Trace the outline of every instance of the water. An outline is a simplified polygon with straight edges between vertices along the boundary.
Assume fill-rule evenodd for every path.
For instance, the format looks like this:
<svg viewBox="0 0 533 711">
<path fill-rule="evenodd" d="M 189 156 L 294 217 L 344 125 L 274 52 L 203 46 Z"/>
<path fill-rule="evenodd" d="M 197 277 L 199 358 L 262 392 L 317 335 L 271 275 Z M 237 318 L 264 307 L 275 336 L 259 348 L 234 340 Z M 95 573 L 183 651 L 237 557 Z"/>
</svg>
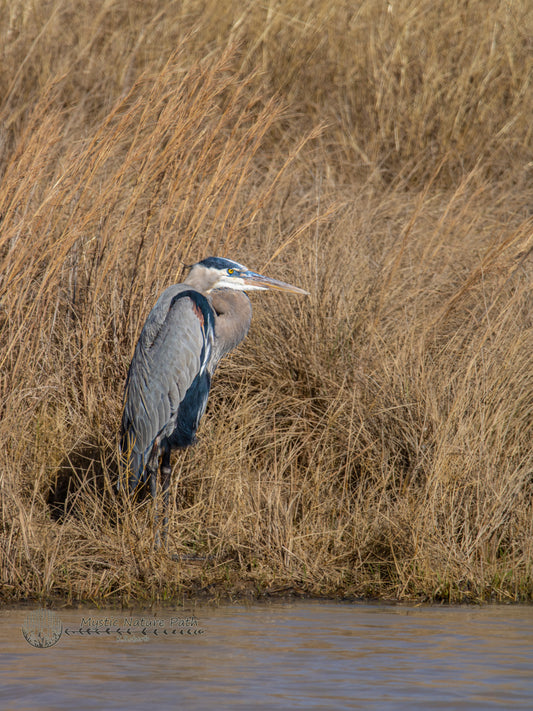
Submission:
<svg viewBox="0 0 533 711">
<path fill-rule="evenodd" d="M 294 601 L 265 604 L 210 606 L 124 611 L 82 608 L 56 611 L 63 631 L 55 646 L 35 649 L 23 637 L 21 628 L 29 629 L 27 619 L 32 608 L 0 610 L 0 709 L 147 709 L 293 709 L 533 709 L 533 607 L 496 606 L 482 607 L 411 607 L 308 601 Z M 49 629 L 43 638 L 53 640 Z"/>
</svg>

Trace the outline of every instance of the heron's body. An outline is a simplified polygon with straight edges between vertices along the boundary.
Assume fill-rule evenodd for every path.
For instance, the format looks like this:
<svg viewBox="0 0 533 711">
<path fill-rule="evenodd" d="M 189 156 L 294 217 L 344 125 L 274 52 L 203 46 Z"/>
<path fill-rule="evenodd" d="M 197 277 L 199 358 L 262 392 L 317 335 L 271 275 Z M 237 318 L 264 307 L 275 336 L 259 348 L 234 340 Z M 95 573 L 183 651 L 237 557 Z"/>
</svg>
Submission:
<svg viewBox="0 0 533 711">
<path fill-rule="evenodd" d="M 126 383 L 125 402 L 122 422 L 123 452 L 130 451 L 130 492 L 157 468 L 160 456 L 173 449 L 186 447 L 193 444 L 198 426 L 206 407 L 212 376 L 220 359 L 241 342 L 248 332 L 252 314 L 249 298 L 242 292 L 218 290 L 207 296 L 185 284 L 172 285 L 163 292 L 146 321 L 137 344 Z"/>
<path fill-rule="evenodd" d="M 150 482 L 152 493 L 156 493 L 157 472 L 160 458 L 163 490 L 168 491 L 170 473 L 170 453 L 172 449 L 183 448 L 194 443 L 197 429 L 206 407 L 212 376 L 220 359 L 234 348 L 245 338 L 251 323 L 252 311 L 250 301 L 244 291 L 270 288 L 297 293 L 308 293 L 298 288 L 251 272 L 238 263 L 218 258 L 208 258 L 193 266 L 184 283 L 171 286 L 164 291 L 148 316 L 136 346 L 126 382 L 121 438 L 121 448 L 125 459 L 129 490 L 132 494 L 139 484 Z"/>
</svg>

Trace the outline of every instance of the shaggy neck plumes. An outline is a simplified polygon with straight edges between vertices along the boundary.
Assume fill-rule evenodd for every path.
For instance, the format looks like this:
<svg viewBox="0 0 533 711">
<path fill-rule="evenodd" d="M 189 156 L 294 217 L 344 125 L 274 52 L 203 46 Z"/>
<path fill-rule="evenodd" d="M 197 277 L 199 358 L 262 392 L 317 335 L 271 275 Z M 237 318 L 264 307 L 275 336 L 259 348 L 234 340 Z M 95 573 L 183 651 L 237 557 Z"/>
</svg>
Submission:
<svg viewBox="0 0 533 711">
<path fill-rule="evenodd" d="M 208 297 L 216 314 L 215 327 L 215 351 L 217 360 L 234 348 L 245 338 L 250 326 L 252 315 L 252 308 L 249 298 L 244 292 L 227 289 L 216 289 L 211 292 Z"/>
</svg>

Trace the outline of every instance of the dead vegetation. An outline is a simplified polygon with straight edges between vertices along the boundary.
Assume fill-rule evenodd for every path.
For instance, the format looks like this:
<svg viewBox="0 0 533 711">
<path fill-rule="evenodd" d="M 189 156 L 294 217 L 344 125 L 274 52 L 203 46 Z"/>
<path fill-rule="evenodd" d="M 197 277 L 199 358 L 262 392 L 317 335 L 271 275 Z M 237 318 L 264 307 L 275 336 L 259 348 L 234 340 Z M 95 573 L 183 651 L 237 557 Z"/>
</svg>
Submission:
<svg viewBox="0 0 533 711">
<path fill-rule="evenodd" d="M 197 594 L 224 595 L 281 593 L 433 600 L 529 600 L 533 595 L 533 447 L 532 217 L 533 13 L 529 2 L 339 2 L 275 0 L 268 3 L 110 1 L 0 1 L 0 375 L 1 595 L 4 600 L 59 595 L 69 599 L 159 600 Z M 174 460 L 170 548 L 191 559 L 177 563 L 154 549 L 150 506 L 116 498 L 117 434 L 125 375 L 140 328 L 159 292 L 183 274 L 183 265 L 210 255 L 226 256 L 310 290 L 310 299 L 271 294 L 254 297 L 254 322 L 245 344 L 219 368 L 197 447 Z"/>
</svg>

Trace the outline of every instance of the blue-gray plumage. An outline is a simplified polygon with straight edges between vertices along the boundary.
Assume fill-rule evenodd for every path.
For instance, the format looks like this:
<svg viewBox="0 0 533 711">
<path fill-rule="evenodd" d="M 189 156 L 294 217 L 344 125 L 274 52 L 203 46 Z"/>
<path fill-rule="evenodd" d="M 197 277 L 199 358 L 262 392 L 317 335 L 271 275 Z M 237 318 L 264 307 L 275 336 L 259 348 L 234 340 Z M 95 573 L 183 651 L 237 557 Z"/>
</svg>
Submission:
<svg viewBox="0 0 533 711">
<path fill-rule="evenodd" d="M 152 494 L 156 494 L 157 474 L 161 458 L 161 479 L 166 499 L 170 478 L 170 453 L 172 449 L 183 448 L 193 444 L 200 420 L 205 411 L 212 376 L 220 359 L 239 344 L 247 334 L 252 316 L 251 303 L 244 291 L 274 289 L 303 294 L 308 292 L 291 285 L 260 275 L 233 261 L 216 257 L 210 257 L 193 266 L 183 284 L 170 285 L 162 294 L 148 316 L 136 346 L 126 382 L 121 433 L 121 447 L 130 494 L 142 483 L 150 483 Z"/>
</svg>

